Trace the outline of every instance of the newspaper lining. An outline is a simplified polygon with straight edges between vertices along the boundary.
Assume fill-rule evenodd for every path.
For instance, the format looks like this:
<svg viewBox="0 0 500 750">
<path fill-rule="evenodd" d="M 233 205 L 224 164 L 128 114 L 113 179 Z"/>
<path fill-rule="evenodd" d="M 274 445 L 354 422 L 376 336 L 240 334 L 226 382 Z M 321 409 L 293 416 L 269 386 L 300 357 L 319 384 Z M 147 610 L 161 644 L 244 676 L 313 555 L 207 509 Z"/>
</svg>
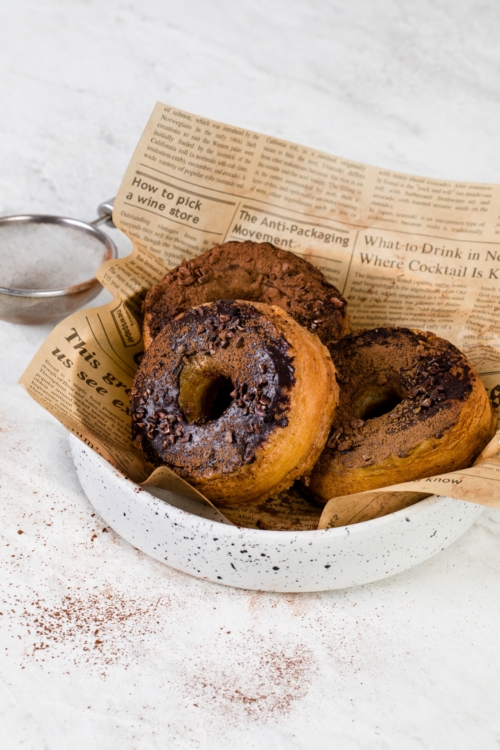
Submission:
<svg viewBox="0 0 500 750">
<path fill-rule="evenodd" d="M 106 306 L 79 311 L 60 323 L 50 334 L 20 380 L 30 395 L 69 429 L 135 482 L 146 482 L 202 499 L 199 493 L 165 467 L 154 471 L 131 440 L 128 397 L 142 352 L 142 301 L 147 290 L 185 257 L 187 261 L 221 242 L 237 240 L 266 241 L 297 254 L 316 265 L 348 300 L 353 330 L 388 325 L 430 330 L 456 344 L 474 363 L 496 407 L 500 406 L 500 186 L 438 180 L 363 165 L 279 139 L 204 118 L 158 103 L 135 151 L 115 201 L 113 221 L 134 243 L 130 256 L 104 263 L 97 276 L 115 298 Z M 470 469 L 391 487 L 391 497 L 408 503 L 408 493 L 435 493 L 500 508 L 500 440 L 498 432 L 476 465 Z M 332 508 L 327 506 L 321 523 L 328 526 Z"/>
</svg>

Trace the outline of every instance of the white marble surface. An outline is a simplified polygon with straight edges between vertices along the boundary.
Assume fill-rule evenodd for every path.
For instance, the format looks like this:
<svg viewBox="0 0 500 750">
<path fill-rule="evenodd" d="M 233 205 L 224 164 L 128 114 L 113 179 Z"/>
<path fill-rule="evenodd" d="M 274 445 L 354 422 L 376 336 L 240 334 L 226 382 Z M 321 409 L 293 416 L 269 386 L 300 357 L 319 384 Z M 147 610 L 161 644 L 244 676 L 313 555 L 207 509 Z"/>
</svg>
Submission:
<svg viewBox="0 0 500 750">
<path fill-rule="evenodd" d="M 0 473 L 2 521 L 0 617 L 0 733 L 2 750 L 67 750 L 152 750 L 156 748 L 343 750 L 492 749 L 500 747 L 500 515 L 488 510 L 461 540 L 433 560 L 393 579 L 343 592 L 303 595 L 258 594 L 224 588 L 189 578 L 143 556 L 100 524 L 79 486 L 63 428 L 24 394 L 16 380 L 49 329 L 0 324 Z M 281 0 L 153 1 L 19 0 L 3 4 L 0 28 L 0 212 L 4 214 L 35 211 L 92 219 L 98 202 L 113 195 L 155 101 L 160 100 L 197 113 L 287 138 L 366 162 L 427 175 L 489 182 L 499 180 L 500 70 L 500 11 L 497 1 Z M 129 243 L 118 237 L 122 254 Z"/>
</svg>

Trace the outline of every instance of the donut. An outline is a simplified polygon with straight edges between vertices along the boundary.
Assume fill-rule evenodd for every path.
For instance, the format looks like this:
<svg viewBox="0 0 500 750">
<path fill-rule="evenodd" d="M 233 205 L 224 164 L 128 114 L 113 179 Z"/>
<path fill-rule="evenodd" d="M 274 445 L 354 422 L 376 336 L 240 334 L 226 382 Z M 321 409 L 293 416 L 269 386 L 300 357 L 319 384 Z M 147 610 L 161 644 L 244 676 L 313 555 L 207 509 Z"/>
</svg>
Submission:
<svg viewBox="0 0 500 750">
<path fill-rule="evenodd" d="M 328 351 L 316 336 L 307 331 L 279 307 L 243 301 L 220 300 L 190 310 L 176 317 L 155 337 L 136 374 L 131 394 L 132 433 L 150 462 L 156 466 L 166 465 L 213 501 L 223 505 L 256 504 L 289 487 L 297 479 L 310 471 L 324 448 L 338 396 L 335 370 Z"/>
<path fill-rule="evenodd" d="M 485 389 L 471 363 L 453 344 L 429 332 L 388 327 L 369 330 L 346 337 L 330 348 L 341 390 L 340 403 L 335 413 L 327 445 L 311 475 L 309 489 L 315 499 L 323 503 L 332 498 L 461 469 L 470 466 L 494 434 L 496 418 Z"/>
<path fill-rule="evenodd" d="M 143 337 L 146 350 L 165 324 L 178 314 L 201 304 L 222 299 L 236 299 L 260 302 L 279 307 L 289 314 L 300 324 L 317 335 L 326 346 L 336 342 L 350 330 L 346 307 L 347 303 L 338 290 L 326 280 L 321 271 L 302 258 L 267 243 L 257 243 L 246 241 L 220 244 L 188 262 L 184 261 L 148 291 L 144 304 L 144 316 Z"/>
</svg>

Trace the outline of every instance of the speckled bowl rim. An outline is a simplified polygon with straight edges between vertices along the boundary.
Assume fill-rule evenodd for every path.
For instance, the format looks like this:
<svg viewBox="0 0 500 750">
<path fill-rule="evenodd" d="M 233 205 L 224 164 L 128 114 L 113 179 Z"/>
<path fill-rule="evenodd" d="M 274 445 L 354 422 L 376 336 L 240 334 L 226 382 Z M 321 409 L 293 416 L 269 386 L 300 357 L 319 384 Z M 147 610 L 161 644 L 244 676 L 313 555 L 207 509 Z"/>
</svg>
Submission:
<svg viewBox="0 0 500 750">
<path fill-rule="evenodd" d="M 174 520 L 178 519 L 184 523 L 194 521 L 208 528 L 215 525 L 217 529 L 223 528 L 225 533 L 238 537 L 243 532 L 249 535 L 249 539 L 273 539 L 286 540 L 287 534 L 291 541 L 299 532 L 302 539 L 314 539 L 328 535 L 332 537 L 344 537 L 347 529 L 349 534 L 363 533 L 371 529 L 376 529 L 405 517 L 415 516 L 419 513 L 424 512 L 429 506 L 451 498 L 444 495 L 433 495 L 401 510 L 373 519 L 355 524 L 327 529 L 305 530 L 263 530 L 226 524 L 216 520 L 207 519 L 177 507 L 160 497 L 149 492 L 148 488 L 134 482 L 113 466 L 109 462 L 72 434 L 70 434 L 70 441 L 78 441 L 94 454 L 95 458 L 101 461 L 106 471 L 118 481 L 126 485 L 128 491 L 133 491 L 137 496 L 137 489 L 146 493 L 155 501 L 159 500 L 169 506 L 169 511 L 172 515 Z"/>
</svg>

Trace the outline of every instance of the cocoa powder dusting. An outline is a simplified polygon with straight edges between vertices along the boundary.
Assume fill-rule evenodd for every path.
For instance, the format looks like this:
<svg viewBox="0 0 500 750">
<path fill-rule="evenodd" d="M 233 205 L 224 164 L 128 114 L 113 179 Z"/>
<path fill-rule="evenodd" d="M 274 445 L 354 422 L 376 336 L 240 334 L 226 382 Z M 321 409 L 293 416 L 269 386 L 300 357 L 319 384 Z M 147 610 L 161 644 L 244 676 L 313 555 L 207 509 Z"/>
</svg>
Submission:
<svg viewBox="0 0 500 750">
<path fill-rule="evenodd" d="M 243 718 L 261 721 L 289 713 L 295 703 L 306 696 L 317 668 L 312 650 L 303 643 L 262 645 L 258 641 L 254 644 L 250 633 L 249 643 L 241 644 L 240 658 L 223 665 L 212 660 L 207 652 L 194 671 L 191 664 L 184 681 L 186 696 L 195 706 L 210 705 L 215 714 L 222 715 L 228 723 L 240 724 Z M 234 653 L 239 648 L 236 644 L 229 649 Z M 195 670 L 196 678 L 191 677 Z"/>
<path fill-rule="evenodd" d="M 235 299 L 262 302 L 280 307 L 307 329 L 316 333 L 326 346 L 338 340 L 350 330 L 347 312 L 347 302 L 336 288 L 329 283 L 319 269 L 295 254 L 270 244 L 246 241 L 242 242 L 229 242 L 215 246 L 210 250 L 169 272 L 160 283 L 150 289 L 145 300 L 145 327 L 149 337 L 153 340 L 165 324 L 178 314 L 198 305 L 222 299 Z"/>
<path fill-rule="evenodd" d="M 63 654 L 67 657 L 70 652 L 74 666 L 86 666 L 101 672 L 108 666 L 119 663 L 126 669 L 134 657 L 134 644 L 140 645 L 148 635 L 157 631 L 168 601 L 164 598 L 142 602 L 136 601 L 108 588 L 101 592 L 87 592 L 79 589 L 62 597 L 58 603 L 47 603 L 43 598 L 34 598 L 23 606 L 20 619 L 26 631 L 26 659 L 40 663 L 49 661 Z"/>
<path fill-rule="evenodd" d="M 335 413 L 326 452 L 343 465 L 352 468 L 380 463 L 389 456 L 405 457 L 428 437 L 440 437 L 458 420 L 462 406 L 469 396 L 475 376 L 465 356 L 449 342 L 428 332 L 418 332 L 403 328 L 377 328 L 346 337 L 330 349 L 342 387 L 339 407 Z"/>
<path fill-rule="evenodd" d="M 293 360 L 290 345 L 273 322 L 251 304 L 232 300 L 221 300 L 209 305 L 189 310 L 162 330 L 149 349 L 136 374 L 130 400 L 133 437 L 139 444 L 150 462 L 158 466 L 165 464 L 189 481 L 216 473 L 230 475 L 240 470 L 243 465 L 254 462 L 256 450 L 276 431 L 288 426 L 289 393 L 295 383 Z M 191 421 L 182 402 L 182 376 L 191 368 L 195 371 L 211 372 L 232 386 L 225 407 L 216 419 L 206 415 Z M 215 395 L 207 401 L 217 400 Z"/>
</svg>

